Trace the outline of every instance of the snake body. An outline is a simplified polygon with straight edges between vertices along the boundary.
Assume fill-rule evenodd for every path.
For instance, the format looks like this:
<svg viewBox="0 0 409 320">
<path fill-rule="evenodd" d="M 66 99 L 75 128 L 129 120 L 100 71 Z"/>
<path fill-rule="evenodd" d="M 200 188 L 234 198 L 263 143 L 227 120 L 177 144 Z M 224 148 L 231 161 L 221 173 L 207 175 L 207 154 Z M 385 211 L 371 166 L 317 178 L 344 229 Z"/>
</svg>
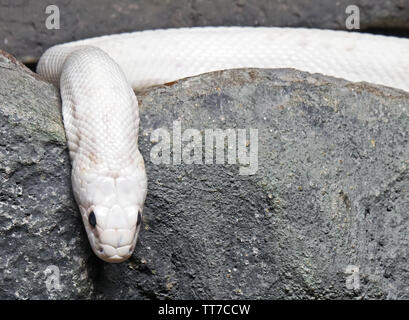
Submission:
<svg viewBox="0 0 409 320">
<path fill-rule="evenodd" d="M 109 262 L 121 262 L 130 257 L 135 247 L 139 231 L 147 189 L 147 180 L 143 159 L 138 149 L 138 129 L 139 123 L 138 104 L 133 90 L 173 81 L 186 77 L 217 70 L 248 67 L 261 68 L 291 68 L 343 78 L 352 81 L 365 81 L 409 91 L 409 40 L 390 37 L 340 31 L 282 28 L 222 27 L 206 27 L 145 31 L 93 38 L 54 46 L 44 53 L 39 62 L 37 72 L 61 89 L 62 111 L 72 166 L 72 187 L 92 249 L 98 257 Z"/>
</svg>

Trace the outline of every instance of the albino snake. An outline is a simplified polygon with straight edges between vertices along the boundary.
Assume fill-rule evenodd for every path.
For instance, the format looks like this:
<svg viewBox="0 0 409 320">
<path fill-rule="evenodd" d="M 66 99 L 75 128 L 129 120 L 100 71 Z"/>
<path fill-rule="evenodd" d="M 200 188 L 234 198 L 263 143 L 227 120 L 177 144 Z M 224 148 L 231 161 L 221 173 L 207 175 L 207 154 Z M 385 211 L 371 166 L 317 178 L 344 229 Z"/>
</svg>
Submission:
<svg viewBox="0 0 409 320">
<path fill-rule="evenodd" d="M 109 262 L 121 262 L 131 256 L 138 236 L 147 189 L 147 181 L 143 159 L 138 149 L 138 135 L 139 117 L 137 100 L 132 90 L 144 88 L 207 72 L 225 69 L 249 67 L 262 68 L 291 68 L 343 78 L 352 81 L 365 81 L 397 88 L 409 91 L 409 39 L 405 39 L 348 32 L 308 29 L 233 27 L 208 27 L 147 31 L 101 37 L 73 42 L 52 47 L 45 52 L 39 61 L 37 72 L 61 89 L 62 111 L 72 166 L 72 187 L 93 250 L 98 257 Z"/>
</svg>

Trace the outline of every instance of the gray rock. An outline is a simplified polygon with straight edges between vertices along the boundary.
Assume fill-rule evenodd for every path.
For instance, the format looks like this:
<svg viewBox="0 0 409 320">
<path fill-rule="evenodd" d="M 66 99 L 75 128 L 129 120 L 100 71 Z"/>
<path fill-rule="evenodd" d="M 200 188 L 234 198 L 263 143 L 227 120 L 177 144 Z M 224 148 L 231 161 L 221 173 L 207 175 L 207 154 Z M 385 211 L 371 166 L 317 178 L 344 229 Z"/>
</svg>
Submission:
<svg viewBox="0 0 409 320">
<path fill-rule="evenodd" d="M 0 2 L 0 47 L 25 62 L 35 62 L 45 50 L 55 44 L 108 34 L 160 28 L 203 26 L 262 26 L 301 27 L 346 30 L 345 23 L 348 16 L 345 12 L 348 5 L 354 4 L 360 8 L 360 30 L 399 34 L 409 36 L 409 0 L 394 0 L 390 1 L 376 0 L 339 0 L 335 1 L 321 0 L 193 0 L 174 0 L 170 1 L 156 0 L 88 0 L 85 5 L 83 0 L 66 1 L 62 0 L 22 0 L 5 0 Z M 60 11 L 60 29 L 47 29 L 45 22 L 49 14 L 45 13 L 46 7 L 51 4 L 57 5 Z"/>
<path fill-rule="evenodd" d="M 398 90 L 362 83 L 352 83 L 339 79 L 287 69 L 275 70 L 246 69 L 215 72 L 183 80 L 139 94 L 141 120 L 140 147 L 146 163 L 149 185 L 140 239 L 132 259 L 120 264 L 108 264 L 95 257 L 90 248 L 70 189 L 69 162 L 62 124 L 57 90 L 6 57 L 0 57 L 0 171 L 1 175 L 0 210 L 0 298 L 17 298 L 176 299 L 186 298 L 285 299 L 363 298 L 372 299 L 408 298 L 409 218 L 409 177 L 408 170 L 409 94 Z M 185 156 L 180 164 L 155 164 L 154 148 L 160 140 L 152 136 L 159 127 L 173 135 L 173 122 L 179 120 L 183 131 L 194 128 L 204 137 L 206 129 L 234 129 L 258 130 L 258 169 L 254 175 L 240 175 L 241 163 L 222 164 L 185 164 Z M 351 266 L 360 268 L 353 289 L 347 287 Z M 46 284 L 59 269 L 61 290 Z M 50 265 L 54 273 L 43 273 Z M 253 139 L 248 147 L 256 146 Z"/>
<path fill-rule="evenodd" d="M 61 116 L 58 90 L 51 85 L 41 81 L 39 77 L 20 65 L 12 57 L 0 54 L 0 178 L 1 182 L 0 199 L 0 271 L 1 275 L 0 298 L 40 299 L 57 297 L 64 298 L 87 298 L 93 293 L 93 284 L 88 275 L 89 267 L 86 262 L 88 250 L 85 245 L 85 232 L 80 228 L 81 222 L 71 194 L 70 185 L 70 168 Z M 50 277 L 54 264 L 60 268 L 62 291 L 57 293 L 46 291 L 46 273 Z"/>
</svg>

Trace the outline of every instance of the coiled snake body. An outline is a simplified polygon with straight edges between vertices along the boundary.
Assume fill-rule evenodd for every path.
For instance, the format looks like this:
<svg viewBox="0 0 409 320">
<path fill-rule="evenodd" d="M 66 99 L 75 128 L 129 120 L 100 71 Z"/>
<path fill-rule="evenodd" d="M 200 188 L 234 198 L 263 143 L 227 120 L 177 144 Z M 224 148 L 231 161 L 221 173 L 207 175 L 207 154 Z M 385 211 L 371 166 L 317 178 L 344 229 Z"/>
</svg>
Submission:
<svg viewBox="0 0 409 320">
<path fill-rule="evenodd" d="M 223 27 L 208 27 L 146 31 L 101 37 L 57 45 L 47 50 L 40 59 L 37 70 L 45 79 L 61 88 L 62 111 L 72 166 L 72 185 L 75 198 L 80 210 L 91 246 L 97 256 L 108 262 L 121 262 L 130 257 L 137 241 L 147 189 L 147 180 L 143 159 L 138 149 L 138 134 L 139 118 L 137 101 L 132 89 L 140 89 L 207 72 L 225 69 L 249 67 L 262 68 L 291 68 L 343 78 L 352 81 L 365 81 L 397 88 L 409 91 L 409 40 L 389 37 L 339 31 L 281 28 Z"/>
</svg>

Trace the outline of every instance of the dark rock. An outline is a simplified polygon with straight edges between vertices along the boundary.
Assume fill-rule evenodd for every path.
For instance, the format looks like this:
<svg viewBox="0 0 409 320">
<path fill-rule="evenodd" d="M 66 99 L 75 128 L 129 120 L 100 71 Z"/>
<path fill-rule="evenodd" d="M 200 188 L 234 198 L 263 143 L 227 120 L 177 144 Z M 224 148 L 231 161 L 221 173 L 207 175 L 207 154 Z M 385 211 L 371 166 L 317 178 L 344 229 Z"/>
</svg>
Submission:
<svg viewBox="0 0 409 320">
<path fill-rule="evenodd" d="M 398 90 L 362 83 L 352 83 L 339 79 L 287 69 L 277 70 L 246 69 L 215 72 L 158 87 L 139 95 L 141 122 L 139 144 L 146 163 L 149 184 L 140 239 L 133 256 L 126 263 L 110 264 L 100 261 L 92 253 L 70 190 L 69 172 L 70 168 L 61 119 L 58 93 L 55 88 L 39 80 L 3 57 L 0 63 L 0 170 L 2 187 L 0 193 L 0 266 L 1 298 L 82 298 L 115 299 L 180 298 L 285 299 L 363 298 L 368 299 L 407 298 L 409 243 L 409 179 L 408 170 L 409 94 Z M 203 136 L 206 129 L 258 129 L 258 169 L 254 175 L 240 175 L 241 164 L 154 164 L 152 134 L 158 127 L 167 130 L 172 138 L 173 123 L 180 120 L 182 130 L 197 129 Z M 61 289 L 47 290 L 45 270 L 49 266 L 59 267 Z M 359 279 L 359 288 L 348 289 L 347 282 L 353 269 Z"/>
</svg>

